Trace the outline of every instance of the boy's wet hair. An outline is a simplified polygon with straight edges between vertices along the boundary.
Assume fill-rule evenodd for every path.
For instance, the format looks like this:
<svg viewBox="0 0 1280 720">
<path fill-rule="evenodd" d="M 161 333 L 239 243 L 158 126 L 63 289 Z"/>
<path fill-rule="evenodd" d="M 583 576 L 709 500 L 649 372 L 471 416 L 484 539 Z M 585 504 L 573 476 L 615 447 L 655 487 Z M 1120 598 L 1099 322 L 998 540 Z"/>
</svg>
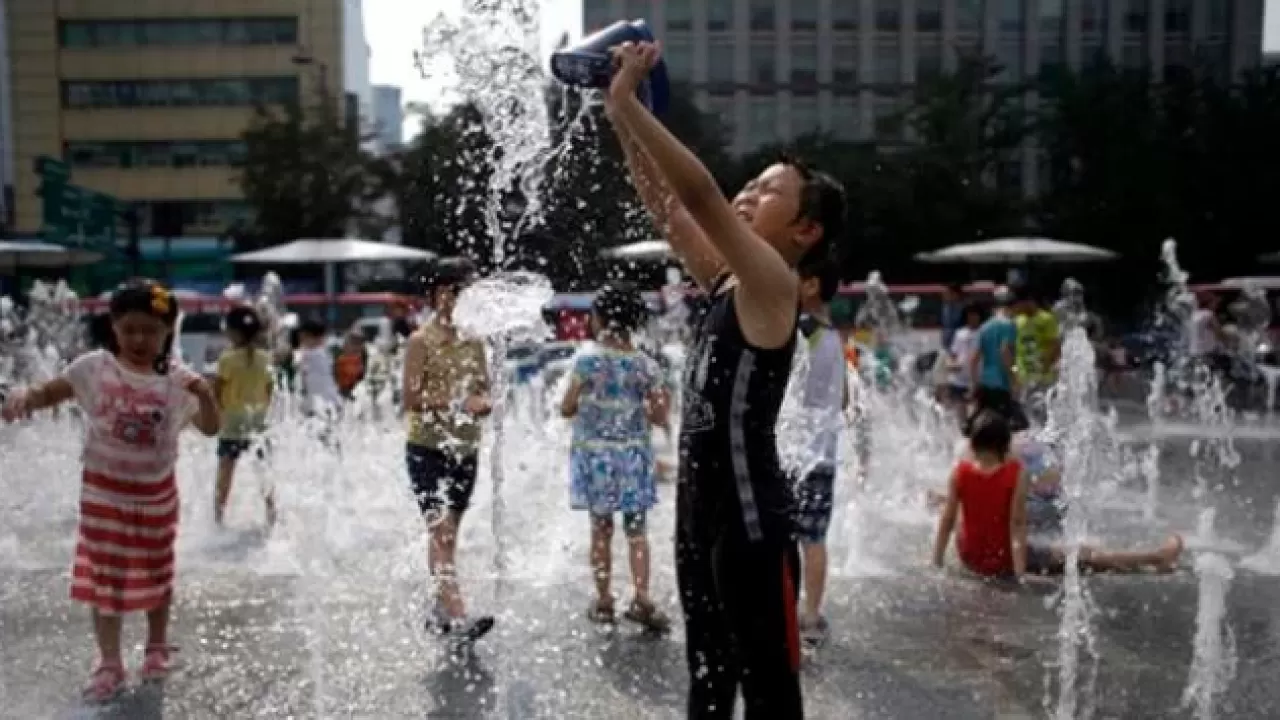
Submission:
<svg viewBox="0 0 1280 720">
<path fill-rule="evenodd" d="M 592 311 L 599 321 L 602 330 L 621 337 L 628 337 L 645 325 L 649 317 L 649 309 L 641 294 L 634 286 L 624 283 L 603 285 L 596 294 L 592 304 Z"/>
<path fill-rule="evenodd" d="M 323 321 L 318 318 L 309 318 L 301 323 L 298 327 L 298 333 L 300 337 L 323 337 L 327 331 L 327 326 Z"/>
<path fill-rule="evenodd" d="M 228 311 L 225 320 L 227 329 L 237 331 L 246 345 L 252 344 L 258 337 L 263 329 L 262 322 L 258 314 L 253 308 L 246 306 L 237 306 Z"/>
<path fill-rule="evenodd" d="M 796 155 L 784 153 L 777 162 L 795 169 L 803 181 L 800 193 L 798 219 L 807 219 L 822 227 L 822 237 L 804 252 L 799 264 L 812 263 L 828 258 L 838 265 L 838 251 L 847 231 L 848 212 L 847 195 L 844 186 L 832 176 L 814 168 Z"/>
<path fill-rule="evenodd" d="M 969 435 L 971 449 L 976 453 L 990 453 L 1003 458 L 1008 456 L 1012 440 L 1012 431 L 1009 421 L 1001 414 L 988 410 L 984 410 L 978 414 L 971 424 Z"/>
<path fill-rule="evenodd" d="M 806 254 L 801 260 L 797 267 L 798 276 L 802 281 L 816 278 L 819 282 L 819 293 L 820 299 L 824 304 L 830 303 L 838 291 L 840 279 L 840 268 L 833 257 L 823 256 L 813 256 Z"/>
<path fill-rule="evenodd" d="M 175 336 L 174 330 L 179 311 L 177 298 L 172 291 L 157 281 L 146 278 L 134 278 L 120 285 L 112 294 L 109 304 L 109 315 L 113 321 L 132 313 L 147 314 L 161 321 L 170 329 L 154 364 L 154 370 L 160 374 L 166 374 L 171 366 Z M 120 349 L 113 330 L 106 335 L 106 349 L 114 355 L 119 355 Z"/>
</svg>

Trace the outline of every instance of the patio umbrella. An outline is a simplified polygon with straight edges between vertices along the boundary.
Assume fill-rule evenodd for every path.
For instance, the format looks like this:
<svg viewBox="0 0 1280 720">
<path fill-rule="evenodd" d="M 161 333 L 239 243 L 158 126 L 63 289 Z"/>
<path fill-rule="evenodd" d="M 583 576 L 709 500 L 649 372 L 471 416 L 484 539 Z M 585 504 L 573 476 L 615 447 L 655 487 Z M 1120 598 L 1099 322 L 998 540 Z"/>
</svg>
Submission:
<svg viewBox="0 0 1280 720">
<path fill-rule="evenodd" d="M 670 246 L 666 241 L 653 239 L 641 241 L 602 250 L 603 255 L 610 258 L 621 260 L 648 261 L 664 261 L 672 257 L 672 252 Z"/>
<path fill-rule="evenodd" d="M 960 244 L 915 256 L 916 260 L 927 263 L 1016 264 L 1031 262 L 1043 263 L 1048 262 L 1075 263 L 1111 260 L 1119 256 L 1115 253 L 1104 249 L 1082 244 L 1042 238 L 1022 238 L 1010 237 L 981 242 Z"/>
<path fill-rule="evenodd" d="M 65 267 L 91 264 L 99 261 L 104 257 L 102 253 L 76 248 L 68 248 L 47 243 L 27 241 L 0 241 L 0 270 L 14 270 L 19 267 Z"/>
<path fill-rule="evenodd" d="M 1266 263 L 1280 263 L 1280 251 L 1259 255 L 1258 261 Z"/>
<path fill-rule="evenodd" d="M 423 261 L 437 257 L 434 253 L 404 246 L 380 242 L 348 238 L 344 239 L 301 239 L 281 245 L 231 256 L 232 262 L 256 264 L 319 264 L 324 266 L 324 293 L 329 298 L 328 313 L 331 323 L 335 317 L 333 298 L 336 293 L 336 264 L 350 262 Z"/>
</svg>

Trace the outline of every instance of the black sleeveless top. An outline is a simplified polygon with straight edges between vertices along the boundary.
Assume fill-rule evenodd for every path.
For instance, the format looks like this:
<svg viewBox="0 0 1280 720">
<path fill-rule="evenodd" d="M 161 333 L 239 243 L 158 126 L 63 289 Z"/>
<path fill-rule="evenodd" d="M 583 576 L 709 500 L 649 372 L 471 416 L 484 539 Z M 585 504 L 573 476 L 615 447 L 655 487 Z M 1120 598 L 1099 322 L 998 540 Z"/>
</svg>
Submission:
<svg viewBox="0 0 1280 720">
<path fill-rule="evenodd" d="M 734 526 L 744 528 L 750 541 L 789 535 L 792 502 L 791 483 L 779 460 L 776 444 L 776 426 L 790 374 L 796 341 L 794 335 L 783 348 L 768 350 L 751 347 L 745 339 L 733 304 L 734 289 L 718 293 L 728 276 L 716 282 L 700 320 L 696 325 L 689 353 L 686 358 L 683 386 L 679 478 L 688 516 L 680 519 L 701 526 L 711 522 L 715 527 Z"/>
</svg>

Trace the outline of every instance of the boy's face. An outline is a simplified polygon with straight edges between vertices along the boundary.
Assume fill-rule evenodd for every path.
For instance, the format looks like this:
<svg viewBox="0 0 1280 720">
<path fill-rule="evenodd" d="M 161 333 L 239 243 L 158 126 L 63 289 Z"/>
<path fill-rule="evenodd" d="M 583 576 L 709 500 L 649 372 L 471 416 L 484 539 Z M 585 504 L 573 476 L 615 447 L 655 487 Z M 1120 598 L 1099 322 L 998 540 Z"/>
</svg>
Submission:
<svg viewBox="0 0 1280 720">
<path fill-rule="evenodd" d="M 732 204 L 739 217 L 751 227 L 753 231 L 789 259 L 798 258 L 804 250 L 818 241 L 823 233 L 821 227 L 812 221 L 800 218 L 801 195 L 805 182 L 799 171 L 792 165 L 777 163 L 767 168 L 740 191 L 734 199 Z"/>
<path fill-rule="evenodd" d="M 458 291 L 458 287 L 454 285 L 440 285 L 433 289 L 432 293 L 432 303 L 434 311 L 443 317 L 451 318 L 456 302 Z"/>
</svg>

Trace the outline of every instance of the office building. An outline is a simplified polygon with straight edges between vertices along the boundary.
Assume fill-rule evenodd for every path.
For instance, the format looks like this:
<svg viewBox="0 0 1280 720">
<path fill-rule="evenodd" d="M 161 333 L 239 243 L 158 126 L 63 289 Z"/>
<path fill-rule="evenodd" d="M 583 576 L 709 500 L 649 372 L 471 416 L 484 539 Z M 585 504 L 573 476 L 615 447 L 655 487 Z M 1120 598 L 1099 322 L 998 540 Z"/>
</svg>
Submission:
<svg viewBox="0 0 1280 720">
<path fill-rule="evenodd" d="M 142 235 L 174 234 L 168 226 L 179 225 L 182 235 L 173 248 L 214 239 L 250 213 L 236 181 L 245 150 L 239 138 L 258 104 L 313 103 L 324 86 L 331 97 L 342 97 L 344 76 L 343 6 L 339 0 L 138 0 L 130 3 L 93 0 L 8 0 L 8 35 L 12 84 L 16 233 L 35 233 L 41 225 L 38 177 L 32 169 L 37 156 L 59 157 L 69 164 L 73 183 L 139 204 Z"/>
<path fill-rule="evenodd" d="M 908 101 L 915 81 L 953 69 L 960 53 L 977 49 L 1001 61 L 1004 81 L 1019 81 L 1053 65 L 1077 69 L 1102 53 L 1117 63 L 1163 73 L 1167 66 L 1185 65 L 1198 55 L 1217 65 L 1224 77 L 1261 63 L 1264 0 L 768 0 L 583 0 L 584 28 L 589 31 L 622 18 L 647 18 L 663 42 L 668 65 L 675 78 L 692 83 L 698 105 L 719 115 L 733 131 L 732 148 L 741 154 L 765 143 L 822 129 L 853 140 L 876 138 L 877 120 L 898 114 Z M 1019 170 L 1026 191 L 1036 192 L 1036 153 L 1028 147 Z"/>
<path fill-rule="evenodd" d="M 357 116 L 366 150 L 377 151 L 378 140 L 374 126 L 375 120 L 374 96 L 370 73 L 371 50 L 365 34 L 363 14 L 363 0 L 343 0 L 343 31 L 344 87 L 350 102 L 355 103 L 350 114 Z"/>
<path fill-rule="evenodd" d="M 375 130 L 378 134 L 380 148 L 385 152 L 397 149 L 403 145 L 403 127 L 405 119 L 401 87 L 376 84 L 373 88 L 373 95 Z"/>
</svg>

